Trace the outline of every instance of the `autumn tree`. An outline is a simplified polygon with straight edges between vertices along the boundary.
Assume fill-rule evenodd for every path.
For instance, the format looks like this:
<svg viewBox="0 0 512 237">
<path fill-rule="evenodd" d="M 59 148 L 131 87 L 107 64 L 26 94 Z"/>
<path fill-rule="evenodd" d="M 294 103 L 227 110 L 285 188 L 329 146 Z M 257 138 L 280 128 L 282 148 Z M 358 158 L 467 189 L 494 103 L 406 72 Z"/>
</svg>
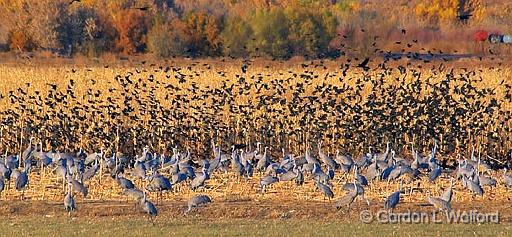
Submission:
<svg viewBox="0 0 512 237">
<path fill-rule="evenodd" d="M 267 10 L 263 9 L 257 10 L 252 18 L 250 23 L 253 33 L 253 37 L 248 44 L 249 51 L 251 55 L 260 56 L 261 54 L 279 58 L 286 58 L 291 56 L 291 52 L 288 37 L 289 32 L 288 30 L 289 26 L 288 19 L 281 8 Z"/>
<path fill-rule="evenodd" d="M 146 49 L 146 35 L 151 24 L 151 19 L 148 14 L 142 11 L 134 9 L 126 9 L 120 11 L 115 19 L 115 26 L 117 30 L 118 34 L 118 38 L 116 42 L 116 46 L 122 53 L 126 54 L 130 54 L 142 52 Z"/>
<path fill-rule="evenodd" d="M 184 17 L 184 21 L 186 26 L 186 33 L 188 34 L 189 42 L 188 42 L 190 53 L 194 56 L 206 56 L 204 55 L 216 56 L 221 53 L 221 41 L 220 36 L 221 24 L 221 20 L 212 15 L 211 15 L 206 12 L 190 12 Z"/>
<path fill-rule="evenodd" d="M 160 18 L 157 18 L 154 25 L 148 34 L 148 47 L 150 51 L 154 54 L 159 57 L 165 58 L 173 56 L 188 56 L 187 54 L 190 50 L 188 49 L 190 40 L 186 32 L 186 26 L 181 20 L 177 19 L 173 19 L 168 22 Z"/>
<path fill-rule="evenodd" d="M 336 21 L 333 16 L 318 10 L 313 11 L 305 7 L 292 7 L 286 9 L 286 14 L 289 24 L 289 33 L 288 38 L 294 55 L 301 55 L 314 58 L 321 56 L 326 56 L 328 53 L 328 45 L 332 38 L 334 37 L 336 25 Z"/>
<path fill-rule="evenodd" d="M 433 1 L 420 2 L 415 8 L 415 12 L 418 17 L 419 21 L 426 25 L 430 26 L 439 27 L 440 24 L 450 24 L 460 22 L 466 22 L 466 19 L 476 19 L 477 22 L 482 19 L 484 9 L 480 0 L 431 0 Z"/>
<path fill-rule="evenodd" d="M 227 19 L 224 29 L 221 34 L 221 38 L 223 43 L 223 51 L 224 55 L 228 56 L 239 57 L 243 57 L 248 55 L 247 46 L 252 34 L 252 31 L 249 25 L 245 20 L 240 17 L 234 16 Z"/>
</svg>

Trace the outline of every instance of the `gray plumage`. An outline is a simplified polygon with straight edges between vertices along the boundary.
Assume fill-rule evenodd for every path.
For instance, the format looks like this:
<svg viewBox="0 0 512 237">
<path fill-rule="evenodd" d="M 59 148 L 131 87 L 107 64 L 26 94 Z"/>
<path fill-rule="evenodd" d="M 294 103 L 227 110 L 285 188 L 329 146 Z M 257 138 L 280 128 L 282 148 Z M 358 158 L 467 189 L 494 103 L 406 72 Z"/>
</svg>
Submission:
<svg viewBox="0 0 512 237">
<path fill-rule="evenodd" d="M 28 176 L 26 172 L 21 172 L 17 170 L 13 171 L 13 176 L 15 179 L 15 186 L 17 190 L 21 190 L 25 188 L 27 185 L 29 181 Z"/>
<path fill-rule="evenodd" d="M 429 197 L 428 196 L 427 201 L 431 204 L 437 209 L 443 211 L 449 211 L 451 210 L 451 206 L 450 202 L 446 202 L 448 201 L 442 199 L 442 198 L 433 197 Z"/>
<path fill-rule="evenodd" d="M 136 200 L 141 200 L 143 198 L 144 194 L 142 190 L 135 188 L 133 189 L 125 189 L 123 190 L 123 194 L 127 196 Z"/>
<path fill-rule="evenodd" d="M 359 196 L 364 194 L 364 190 L 363 186 L 362 186 L 358 184 L 351 183 L 347 183 L 342 186 L 342 188 L 343 190 L 350 191 L 356 190 Z"/>
<path fill-rule="evenodd" d="M 468 178 L 464 178 L 465 183 L 467 188 L 472 192 L 480 196 L 483 196 L 484 192 L 484 191 L 480 185 L 477 178 L 477 181 L 466 179 Z"/>
<path fill-rule="evenodd" d="M 444 191 L 440 197 L 443 200 L 449 203 L 451 202 L 453 194 L 453 180 L 450 181 L 450 186 Z"/>
<path fill-rule="evenodd" d="M 391 194 L 386 200 L 384 204 L 384 208 L 387 209 L 395 209 L 398 204 L 400 200 L 400 194 L 402 186 L 402 181 L 400 184 L 399 190 Z"/>
<path fill-rule="evenodd" d="M 169 179 L 162 175 L 158 174 L 155 171 L 155 173 L 151 179 L 149 184 L 147 186 L 147 190 L 150 191 L 161 191 L 170 190 L 172 189 L 172 185 Z"/>
<path fill-rule="evenodd" d="M 493 178 L 488 176 L 480 175 L 479 179 L 481 187 L 482 186 L 487 186 L 496 187 L 497 181 Z"/>
<path fill-rule="evenodd" d="M 434 182 L 441 174 L 442 171 L 440 166 L 438 165 L 434 165 L 434 166 L 430 173 L 429 174 L 429 180 L 430 182 Z"/>
<path fill-rule="evenodd" d="M 368 181 L 367 181 L 366 177 L 360 174 L 359 175 L 358 169 L 356 166 L 355 171 L 355 177 L 358 183 L 363 186 L 367 186 L 368 185 Z"/>
<path fill-rule="evenodd" d="M 135 187 L 135 186 L 132 181 L 123 177 L 116 177 L 116 179 L 118 183 L 122 189 L 134 189 Z"/>
<path fill-rule="evenodd" d="M 262 192 L 265 192 L 265 190 L 267 186 L 277 182 L 280 180 L 278 178 L 271 175 L 267 175 L 267 176 L 262 177 L 260 181 L 260 185 Z"/>
<path fill-rule="evenodd" d="M 211 202 L 211 198 L 209 196 L 200 194 L 194 196 L 189 200 L 187 204 L 188 208 L 186 212 L 190 212 L 192 209 L 192 208 L 201 206 Z"/>
<path fill-rule="evenodd" d="M 261 172 L 262 171 L 266 170 L 266 169 L 270 162 L 268 157 L 267 152 L 268 147 L 266 147 L 264 148 L 264 152 L 261 156 L 257 156 L 257 158 L 259 158 L 256 164 L 256 170 Z"/>
<path fill-rule="evenodd" d="M 508 175 L 507 174 L 507 170 L 505 167 L 503 177 L 503 182 L 505 186 L 510 188 L 511 186 L 512 188 L 512 176 Z"/>
<path fill-rule="evenodd" d="M 64 207 L 65 209 L 68 213 L 69 216 L 71 212 L 76 210 L 76 204 L 72 194 L 72 185 L 70 182 L 68 185 L 68 191 L 64 199 Z"/>
<path fill-rule="evenodd" d="M 182 172 L 180 172 L 173 174 L 171 177 L 171 183 L 174 185 L 182 182 L 186 180 L 187 180 L 187 174 Z"/>
<path fill-rule="evenodd" d="M 215 147 L 214 145 L 213 145 L 215 153 L 215 158 L 211 160 L 208 161 L 208 167 L 204 166 L 203 168 L 206 168 L 208 171 L 208 173 L 212 173 L 213 171 L 219 167 L 221 159 L 221 150 L 219 146 L 216 150 Z"/>
<path fill-rule="evenodd" d="M 331 169 L 335 169 L 336 168 L 336 164 L 334 160 L 323 152 L 321 148 L 322 142 L 319 142 L 318 145 L 318 152 L 320 160 L 327 166 L 331 168 Z"/>
<path fill-rule="evenodd" d="M 85 171 L 82 176 L 84 181 L 92 179 L 96 174 L 99 169 L 99 167 L 96 160 L 96 163 L 91 167 L 85 170 Z"/>
<path fill-rule="evenodd" d="M 145 194 L 144 194 L 143 198 L 142 198 L 140 203 L 141 205 L 141 207 L 144 213 L 148 214 L 150 217 L 151 218 L 155 217 L 159 214 L 158 213 L 157 209 L 154 204 L 146 199 Z"/>
<path fill-rule="evenodd" d="M 287 172 L 280 175 L 279 176 L 279 180 L 282 181 L 291 181 L 295 179 L 298 175 L 296 171 L 297 170 L 289 170 L 291 171 L 287 171 Z"/>
<path fill-rule="evenodd" d="M 27 148 L 22 152 L 22 160 L 26 160 L 30 158 L 31 158 L 32 154 L 34 151 L 35 150 L 33 146 L 32 145 L 32 140 L 35 138 L 31 137 L 30 136 L 29 144 Z"/>
<path fill-rule="evenodd" d="M 190 184 L 190 188 L 193 190 L 197 189 L 197 188 L 205 186 L 204 185 L 205 181 L 209 179 L 209 175 L 207 170 L 204 168 L 203 167 L 203 172 L 202 174 L 195 177 Z"/>
<path fill-rule="evenodd" d="M 338 164 L 343 165 L 351 167 L 354 163 L 353 159 L 349 156 L 348 155 L 344 155 L 340 154 L 339 150 L 336 150 L 336 153 L 335 160 Z"/>
<path fill-rule="evenodd" d="M 334 197 L 334 194 L 330 187 L 318 181 L 316 181 L 316 185 L 320 192 L 321 192 L 325 195 L 324 196 L 330 199 Z"/>
<path fill-rule="evenodd" d="M 12 172 L 12 170 L 3 163 L 0 162 L 0 176 L 1 176 L 6 180 L 10 180 Z"/>
<path fill-rule="evenodd" d="M 345 206 L 347 207 L 347 210 L 350 210 L 350 206 L 354 201 L 358 195 L 358 193 L 357 188 L 353 188 L 351 191 L 341 198 L 336 201 L 335 204 L 336 209 L 338 209 L 339 210 Z M 356 182 L 354 180 L 353 187 L 357 186 L 356 185 Z"/>
<path fill-rule="evenodd" d="M 2 192 L 5 188 L 5 180 L 3 176 L 0 176 L 0 196 Z"/>
<path fill-rule="evenodd" d="M 88 190 L 86 186 L 85 188 L 85 185 L 78 181 L 73 179 L 70 180 L 70 181 L 73 186 L 73 189 L 77 190 L 78 192 L 82 194 L 84 198 L 86 198 L 88 194 Z"/>
</svg>

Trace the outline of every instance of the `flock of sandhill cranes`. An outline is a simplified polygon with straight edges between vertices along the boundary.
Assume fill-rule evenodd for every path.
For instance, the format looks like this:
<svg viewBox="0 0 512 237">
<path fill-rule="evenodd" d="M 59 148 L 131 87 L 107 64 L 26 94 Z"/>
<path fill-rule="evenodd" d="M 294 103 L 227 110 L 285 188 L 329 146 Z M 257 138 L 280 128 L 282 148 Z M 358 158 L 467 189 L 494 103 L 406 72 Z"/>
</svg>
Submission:
<svg viewBox="0 0 512 237">
<path fill-rule="evenodd" d="M 195 62 L 187 67 L 151 64 L 122 75 L 117 73 L 113 79 L 101 85 L 98 77 L 79 85 L 73 75 L 82 78 L 86 76 L 71 68 L 68 86 L 61 88 L 59 83 L 47 83 L 48 88 L 35 87 L 27 84 L 0 96 L 0 102 L 9 106 L 0 112 L 0 144 L 5 151 L 0 167 L 0 191 L 14 181 L 23 198 L 32 173 L 51 171 L 61 179 L 66 211 L 76 210 L 75 193 L 87 196 L 91 180 L 109 174 L 122 190 L 125 196 L 137 200 L 143 210 L 151 216 L 157 215 L 156 206 L 146 198 L 148 192 L 157 193 L 158 201 L 163 193 L 188 185 L 191 190 L 204 191 L 211 177 L 223 172 L 234 174 L 242 179 L 252 180 L 255 173 L 259 179 L 259 192 L 266 193 L 275 182 L 292 182 L 299 186 L 311 181 L 321 194 L 330 199 L 336 198 L 332 180 L 339 176 L 349 180 L 342 187 L 347 193 L 335 202 L 338 209 L 348 208 L 359 197 L 371 204 L 364 194 L 366 188 L 375 186 L 380 181 L 386 182 L 422 180 L 435 184 L 450 171 L 454 171 L 452 184 L 440 198 L 432 196 L 427 200 L 439 209 L 450 209 L 452 186 L 459 182 L 470 194 L 484 195 L 485 186 L 494 186 L 500 182 L 511 188 L 511 177 L 507 173 L 497 174 L 497 169 L 504 169 L 510 153 L 512 128 L 507 118 L 511 117 L 512 85 L 504 80 L 494 88 L 482 86 L 484 72 L 499 72 L 499 68 L 476 70 L 448 68 L 442 64 L 421 63 L 395 67 L 385 61 L 374 67 L 373 59 L 348 59 L 331 70 L 321 61 L 302 63 L 299 68 L 271 72 L 266 71 L 250 72 L 251 60 L 243 60 L 242 72 L 231 75 L 224 68 L 214 71 L 219 81 L 201 84 L 205 72 L 212 72 L 210 64 Z M 385 207 L 393 209 L 400 203 L 400 194 L 406 191 L 400 187 L 385 200 Z M 189 200 L 187 211 L 211 201 L 210 196 L 198 195 Z M 444 155 L 459 154 L 458 159 L 439 158 L 441 150 Z M 86 87 L 82 94 L 75 89 L 80 86 Z M 423 155 L 422 149 L 431 150 Z"/>
<path fill-rule="evenodd" d="M 173 186 L 188 180 L 190 189 L 195 190 L 206 188 L 209 178 L 217 172 L 232 172 L 237 176 L 251 179 L 255 171 L 261 175 L 259 192 L 265 193 L 269 186 L 278 182 L 293 182 L 299 187 L 307 181 L 314 182 L 318 191 L 329 199 L 335 198 L 331 182 L 337 174 L 346 176 L 348 181 L 342 188 L 348 192 L 335 201 L 335 208 L 348 211 L 356 199 L 360 196 L 370 206 L 370 201 L 364 196 L 365 188 L 380 182 L 400 181 L 399 189 L 388 196 L 384 203 L 384 209 L 394 209 L 399 204 L 403 181 L 418 180 L 423 179 L 432 183 L 437 182 L 446 172 L 450 177 L 451 185 L 445 189 L 440 197 L 429 196 L 427 201 L 439 210 L 450 210 L 454 184 L 459 181 L 470 194 L 484 196 L 484 186 L 496 187 L 498 180 L 492 176 L 499 173 L 474 153 L 468 159 L 458 160 L 457 170 L 450 170 L 442 167 L 439 162 L 436 141 L 429 154 L 420 154 L 411 146 L 412 161 L 398 156 L 388 142 L 384 152 L 378 153 L 371 151 L 356 159 L 347 154 L 343 154 L 338 151 L 332 156 L 325 154 L 322 149 L 322 143 L 319 141 L 315 155 L 309 147 L 301 156 L 288 153 L 283 148 L 281 157 L 271 155 L 268 147 L 262 148 L 259 142 L 254 150 L 248 150 L 246 145 L 238 144 L 231 146 L 231 152 L 225 152 L 218 146 L 212 145 L 213 159 L 195 159 L 189 150 L 183 153 L 174 148 L 171 157 L 161 154 L 151 153 L 148 147 L 134 157 L 120 156 L 114 153 L 108 156 L 104 151 L 87 154 L 82 150 L 75 153 L 45 152 L 33 142 L 31 137 L 28 146 L 21 154 L 6 154 L 0 162 L 0 191 L 13 180 L 15 185 L 15 189 L 23 193 L 28 184 L 31 172 L 44 172 L 44 169 L 54 170 L 62 179 L 63 189 L 67 191 L 64 200 L 64 209 L 70 213 L 76 210 L 75 196 L 77 192 L 85 197 L 89 194 L 85 182 L 92 179 L 96 176 L 108 174 L 115 179 L 125 195 L 136 200 L 143 212 L 148 214 L 151 218 L 157 215 L 157 208 L 146 196 L 146 192 L 155 192 L 160 193 L 173 190 Z M 186 213 L 197 207 L 211 202 L 210 196 L 202 194 L 193 196 L 189 201 Z M 504 168 L 501 181 L 506 188 L 512 188 L 512 177 Z M 137 180 L 143 187 L 136 187 Z"/>
</svg>

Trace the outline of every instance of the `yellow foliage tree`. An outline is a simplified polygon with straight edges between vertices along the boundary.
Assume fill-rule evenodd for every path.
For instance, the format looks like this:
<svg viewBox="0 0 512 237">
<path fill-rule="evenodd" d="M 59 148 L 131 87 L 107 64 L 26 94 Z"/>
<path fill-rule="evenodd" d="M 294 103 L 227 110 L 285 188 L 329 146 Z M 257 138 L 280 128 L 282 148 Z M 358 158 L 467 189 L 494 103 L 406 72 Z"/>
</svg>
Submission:
<svg viewBox="0 0 512 237">
<path fill-rule="evenodd" d="M 480 21 L 484 14 L 485 9 L 482 5 L 480 0 L 433 0 L 431 1 L 425 1 L 418 4 L 415 8 L 415 12 L 420 22 L 426 25 L 437 27 L 443 24 L 450 24 L 465 21 L 466 18 L 470 18 L 475 21 Z"/>
</svg>

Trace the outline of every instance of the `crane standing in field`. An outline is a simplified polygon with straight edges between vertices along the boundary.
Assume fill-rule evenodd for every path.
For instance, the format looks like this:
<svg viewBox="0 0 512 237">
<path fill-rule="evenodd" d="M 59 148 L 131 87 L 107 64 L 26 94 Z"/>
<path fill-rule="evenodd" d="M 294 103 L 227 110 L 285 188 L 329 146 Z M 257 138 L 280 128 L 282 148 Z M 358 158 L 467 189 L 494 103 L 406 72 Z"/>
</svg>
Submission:
<svg viewBox="0 0 512 237">
<path fill-rule="evenodd" d="M 402 182 L 401 180 L 398 191 L 395 192 L 390 195 L 389 195 L 384 204 L 384 208 L 386 209 L 390 209 L 394 210 L 399 203 L 400 201 L 400 195 L 402 188 Z"/>
<path fill-rule="evenodd" d="M 68 185 L 68 191 L 64 199 L 64 207 L 67 212 L 69 217 L 71 214 L 71 212 L 76 211 L 76 205 L 75 200 L 73 196 L 72 189 L 72 185 L 70 182 Z"/>
</svg>

